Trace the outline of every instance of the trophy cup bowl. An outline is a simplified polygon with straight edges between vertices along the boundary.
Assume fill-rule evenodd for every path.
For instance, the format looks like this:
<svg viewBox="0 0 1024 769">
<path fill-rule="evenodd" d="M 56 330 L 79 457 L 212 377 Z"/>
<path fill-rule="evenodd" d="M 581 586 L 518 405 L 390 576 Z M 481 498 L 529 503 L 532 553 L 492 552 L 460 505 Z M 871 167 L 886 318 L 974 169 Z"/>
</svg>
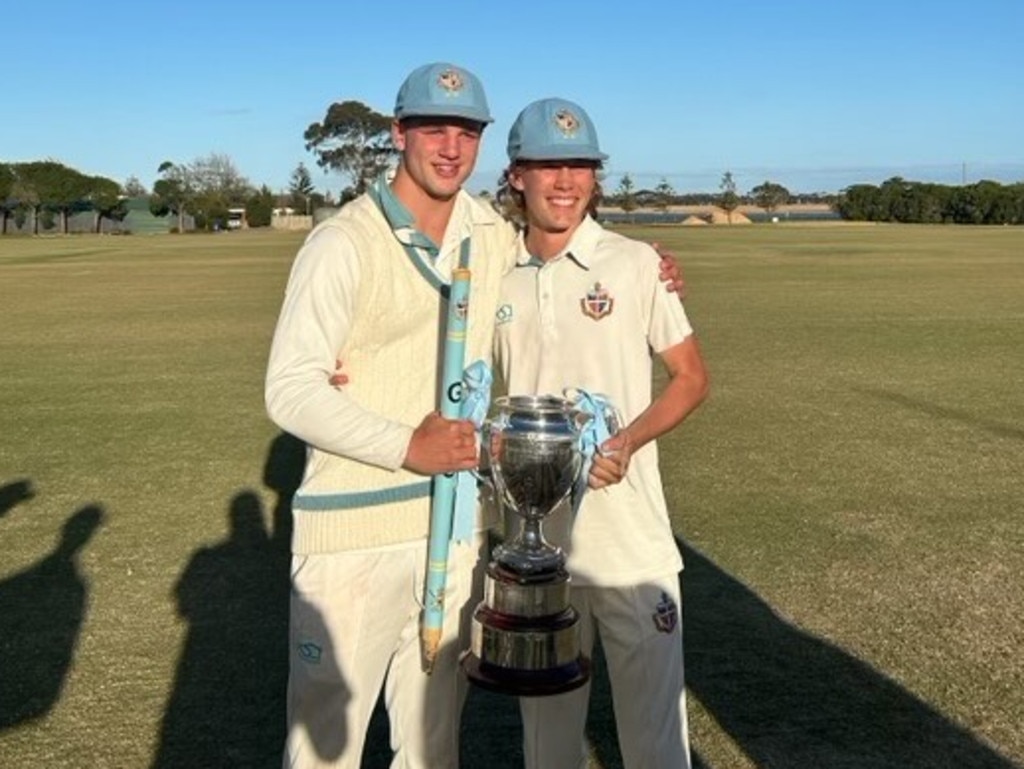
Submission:
<svg viewBox="0 0 1024 769">
<path fill-rule="evenodd" d="M 473 683 L 493 691 L 522 696 L 553 694 L 577 688 L 589 679 L 589 662 L 580 652 L 579 614 L 569 602 L 570 581 L 562 551 L 545 541 L 540 523 L 568 496 L 584 467 L 579 434 L 590 416 L 574 407 L 570 401 L 552 396 L 511 396 L 495 399 L 496 415 L 483 426 L 483 453 L 489 458 L 492 483 L 498 503 L 518 520 L 518 532 L 495 548 L 485 576 L 485 597 L 473 614 L 470 650 L 463 655 L 462 666 Z"/>
</svg>

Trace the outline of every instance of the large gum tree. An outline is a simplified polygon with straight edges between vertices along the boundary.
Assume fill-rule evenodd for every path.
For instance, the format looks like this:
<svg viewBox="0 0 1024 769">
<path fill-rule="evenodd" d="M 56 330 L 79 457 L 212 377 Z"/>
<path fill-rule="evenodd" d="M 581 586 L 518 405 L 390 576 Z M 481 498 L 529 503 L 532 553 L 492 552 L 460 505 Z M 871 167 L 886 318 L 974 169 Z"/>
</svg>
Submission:
<svg viewBox="0 0 1024 769">
<path fill-rule="evenodd" d="M 326 169 L 338 171 L 351 180 L 351 187 L 346 198 L 361 194 L 398 154 L 390 135 L 391 118 L 376 112 L 361 102 L 350 100 L 331 104 L 321 122 L 311 124 L 304 133 L 305 147 L 316 156 L 318 165 Z"/>
</svg>

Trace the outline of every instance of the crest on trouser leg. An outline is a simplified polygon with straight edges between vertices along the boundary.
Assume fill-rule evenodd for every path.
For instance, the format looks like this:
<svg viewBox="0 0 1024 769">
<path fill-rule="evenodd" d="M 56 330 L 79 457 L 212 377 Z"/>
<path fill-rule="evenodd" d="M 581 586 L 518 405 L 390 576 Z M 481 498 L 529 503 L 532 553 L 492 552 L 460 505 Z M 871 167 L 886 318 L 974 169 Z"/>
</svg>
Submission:
<svg viewBox="0 0 1024 769">
<path fill-rule="evenodd" d="M 658 632 L 667 633 L 671 633 L 676 627 L 678 623 L 678 608 L 675 602 L 666 592 L 662 592 L 661 599 L 655 608 L 655 611 L 652 616 L 656 628 Z"/>
</svg>

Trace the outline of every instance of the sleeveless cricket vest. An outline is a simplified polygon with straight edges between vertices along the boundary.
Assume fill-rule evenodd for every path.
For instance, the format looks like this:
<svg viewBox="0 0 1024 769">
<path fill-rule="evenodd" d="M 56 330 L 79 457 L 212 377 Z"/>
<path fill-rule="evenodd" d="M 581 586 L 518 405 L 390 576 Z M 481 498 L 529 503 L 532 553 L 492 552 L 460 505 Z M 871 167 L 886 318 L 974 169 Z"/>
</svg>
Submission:
<svg viewBox="0 0 1024 769">
<path fill-rule="evenodd" d="M 360 280 L 349 338 L 338 354 L 349 380 L 344 389 L 360 406 L 394 421 L 414 427 L 437 406 L 446 301 L 408 255 L 372 197 L 363 195 L 318 226 L 335 228 L 352 243 L 347 257 L 359 258 Z M 313 553 L 368 548 L 425 538 L 429 528 L 431 479 L 402 469 L 392 471 L 311 448 L 304 479 L 293 501 L 293 553 Z M 469 205 L 462 208 L 469 221 L 449 224 L 470 231 L 470 268 L 472 272 L 466 344 L 466 361 L 490 360 L 494 318 L 501 278 L 513 259 L 512 230 L 503 219 L 467 196 Z"/>
</svg>

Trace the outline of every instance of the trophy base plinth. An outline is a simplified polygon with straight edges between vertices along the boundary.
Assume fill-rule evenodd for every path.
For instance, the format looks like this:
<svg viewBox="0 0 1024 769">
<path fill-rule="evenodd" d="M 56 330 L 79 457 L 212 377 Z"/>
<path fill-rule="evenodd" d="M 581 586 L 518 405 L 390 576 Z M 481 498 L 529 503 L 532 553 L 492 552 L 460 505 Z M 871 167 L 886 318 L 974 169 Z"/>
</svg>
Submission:
<svg viewBox="0 0 1024 769">
<path fill-rule="evenodd" d="M 560 616 L 570 605 L 570 577 L 563 569 L 542 577 L 535 575 L 520 575 L 492 562 L 486 571 L 484 605 L 504 628 L 503 618 L 514 618 L 521 622 L 532 618 Z"/>
<path fill-rule="evenodd" d="M 461 664 L 471 683 L 495 692 L 519 696 L 545 696 L 573 690 L 589 680 L 589 662 L 581 652 L 580 614 L 569 602 L 570 576 L 562 569 L 545 579 L 515 574 L 492 562 L 486 575 L 485 598 L 473 613 L 470 648 L 462 657 Z"/>
<path fill-rule="evenodd" d="M 523 670 L 506 668 L 484 662 L 470 652 L 465 652 L 461 660 L 461 665 L 466 675 L 473 684 L 483 689 L 497 693 L 518 696 L 548 696 L 567 692 L 579 688 L 590 679 L 590 660 L 582 656 L 571 663 L 554 669 L 538 670 Z"/>
</svg>

